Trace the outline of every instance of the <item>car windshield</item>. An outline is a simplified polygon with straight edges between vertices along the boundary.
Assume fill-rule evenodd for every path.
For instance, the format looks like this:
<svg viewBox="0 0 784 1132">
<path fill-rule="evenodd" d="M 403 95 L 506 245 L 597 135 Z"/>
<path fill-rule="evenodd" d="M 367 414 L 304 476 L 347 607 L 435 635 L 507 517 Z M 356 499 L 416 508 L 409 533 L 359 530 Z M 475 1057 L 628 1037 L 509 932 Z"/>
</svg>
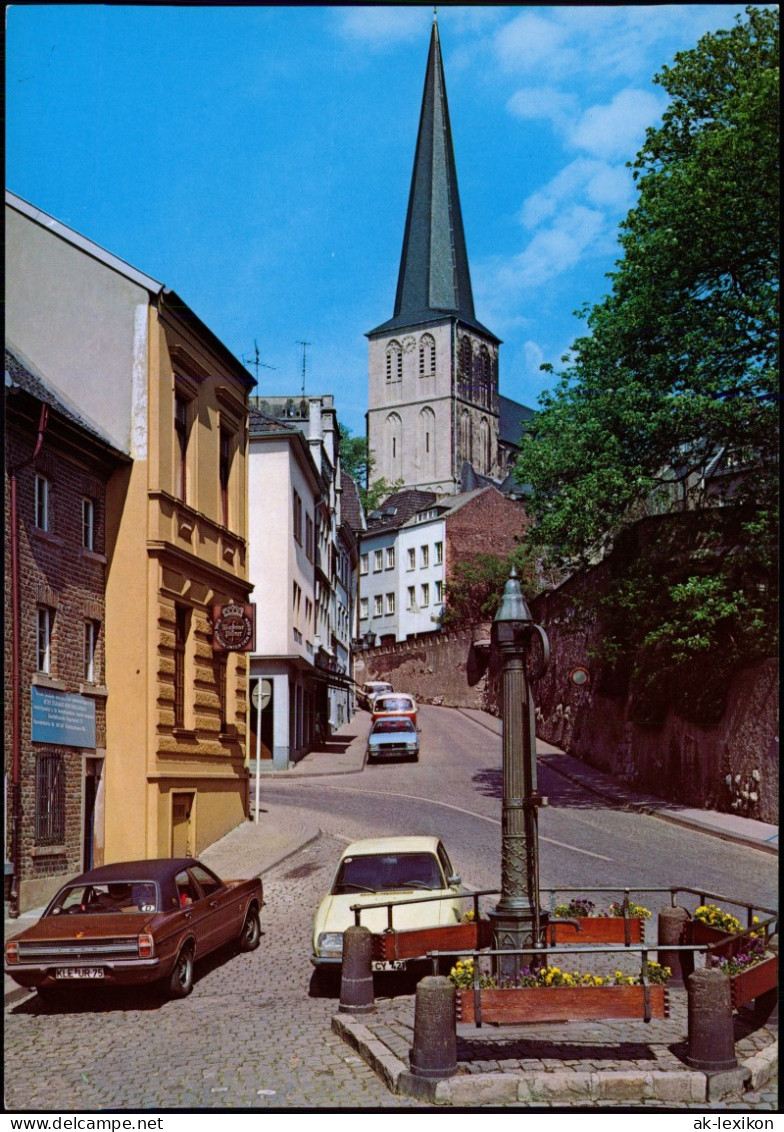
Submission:
<svg viewBox="0 0 784 1132">
<path fill-rule="evenodd" d="M 333 888 L 333 895 L 344 895 L 360 891 L 379 892 L 407 889 L 442 889 L 444 885 L 437 859 L 434 854 L 427 852 L 371 854 L 343 858 Z"/>
<path fill-rule="evenodd" d="M 385 695 L 376 699 L 375 706 L 377 711 L 409 711 L 413 709 L 413 704 L 409 697 L 394 697 Z"/>
<path fill-rule="evenodd" d="M 412 720 L 408 718 L 381 718 L 373 725 L 372 734 L 409 733 L 416 733 L 416 729 Z"/>
<path fill-rule="evenodd" d="M 103 883 L 81 883 L 68 886 L 59 893 L 48 909 L 47 915 L 52 916 L 58 915 L 156 912 L 158 908 L 157 885 L 151 881 L 119 881 Z"/>
</svg>

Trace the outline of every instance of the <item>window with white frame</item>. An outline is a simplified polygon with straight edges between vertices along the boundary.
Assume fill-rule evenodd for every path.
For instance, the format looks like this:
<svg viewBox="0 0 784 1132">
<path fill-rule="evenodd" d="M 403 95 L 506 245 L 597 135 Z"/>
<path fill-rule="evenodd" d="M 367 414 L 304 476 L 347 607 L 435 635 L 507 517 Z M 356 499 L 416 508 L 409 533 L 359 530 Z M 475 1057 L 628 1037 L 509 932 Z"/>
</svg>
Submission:
<svg viewBox="0 0 784 1132">
<path fill-rule="evenodd" d="M 45 531 L 49 531 L 49 482 L 45 476 L 36 473 L 35 480 L 35 497 L 34 501 L 35 513 L 34 518 L 35 526 L 39 529 Z"/>
<path fill-rule="evenodd" d="M 91 620 L 87 620 L 84 624 L 84 647 L 83 680 L 88 683 L 96 683 L 96 671 L 95 662 L 96 658 L 97 626 L 95 622 Z"/>
<path fill-rule="evenodd" d="M 51 654 L 53 611 L 49 607 L 39 606 L 37 610 L 37 658 L 36 665 L 38 673 L 51 674 Z"/>
<path fill-rule="evenodd" d="M 387 615 L 394 615 L 395 611 L 395 592 L 390 592 L 386 594 L 385 611 Z"/>
<path fill-rule="evenodd" d="M 369 557 L 368 553 L 362 553 L 360 556 L 360 575 L 367 575 L 369 570 Z"/>
<path fill-rule="evenodd" d="M 380 549 L 374 551 L 374 572 L 381 572 L 383 565 L 383 551 Z"/>
<path fill-rule="evenodd" d="M 82 499 L 82 544 L 83 548 L 93 551 L 95 548 L 95 531 L 94 527 L 95 511 L 94 500 L 86 497 Z"/>
<path fill-rule="evenodd" d="M 428 583 L 426 583 L 421 586 L 421 606 L 425 607 L 429 606 L 430 600 L 430 587 Z"/>
<path fill-rule="evenodd" d="M 416 552 L 415 548 L 409 548 L 407 552 L 408 558 L 408 569 L 413 571 L 416 567 Z"/>
<path fill-rule="evenodd" d="M 420 548 L 420 564 L 423 569 L 429 566 L 429 545 L 425 545 Z"/>
<path fill-rule="evenodd" d="M 383 612 L 383 599 L 382 595 L 375 595 L 373 600 L 374 602 L 374 616 L 382 616 Z"/>
<path fill-rule="evenodd" d="M 435 582 L 435 604 L 443 604 L 443 582 L 439 580 Z"/>
<path fill-rule="evenodd" d="M 368 598 L 362 596 L 359 603 L 359 614 L 360 620 L 366 620 L 368 617 Z"/>
<path fill-rule="evenodd" d="M 439 541 L 434 544 L 435 560 L 436 564 L 443 564 L 443 541 Z"/>
<path fill-rule="evenodd" d="M 386 548 L 386 569 L 390 569 L 394 568 L 395 564 L 395 546 L 390 547 Z"/>
<path fill-rule="evenodd" d="M 407 589 L 407 607 L 410 611 L 414 610 L 416 606 L 415 593 L 415 587 L 410 585 Z"/>
<path fill-rule="evenodd" d="M 44 751 L 36 758 L 35 809 L 35 840 L 37 845 L 61 845 L 65 837 L 65 760 L 60 752 Z"/>
</svg>

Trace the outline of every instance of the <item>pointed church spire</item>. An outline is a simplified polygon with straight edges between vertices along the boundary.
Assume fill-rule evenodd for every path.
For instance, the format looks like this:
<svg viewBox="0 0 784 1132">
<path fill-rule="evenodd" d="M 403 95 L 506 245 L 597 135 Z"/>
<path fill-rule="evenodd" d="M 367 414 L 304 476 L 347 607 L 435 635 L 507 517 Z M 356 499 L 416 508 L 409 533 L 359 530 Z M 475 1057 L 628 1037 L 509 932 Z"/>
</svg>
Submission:
<svg viewBox="0 0 784 1132">
<path fill-rule="evenodd" d="M 417 142 L 393 318 L 376 331 L 418 324 L 451 315 L 488 333 L 476 320 L 458 191 L 457 178 L 436 12 L 434 8 L 434 13 Z"/>
</svg>

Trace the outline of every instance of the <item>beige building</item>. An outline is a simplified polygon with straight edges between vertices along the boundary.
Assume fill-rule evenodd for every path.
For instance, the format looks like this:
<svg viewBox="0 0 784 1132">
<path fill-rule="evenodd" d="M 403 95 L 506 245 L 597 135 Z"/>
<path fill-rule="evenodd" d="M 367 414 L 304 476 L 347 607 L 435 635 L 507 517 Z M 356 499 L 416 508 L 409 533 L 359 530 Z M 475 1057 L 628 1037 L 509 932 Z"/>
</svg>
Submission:
<svg viewBox="0 0 784 1132">
<path fill-rule="evenodd" d="M 247 549 L 247 416 L 252 377 L 175 293 L 12 194 L 6 194 L 6 317 L 8 338 L 49 378 L 66 404 L 72 404 L 131 460 L 112 475 L 106 486 L 106 606 L 105 635 L 106 747 L 98 785 L 105 861 L 196 853 L 241 822 L 247 813 L 246 737 L 247 663 L 244 653 L 212 652 L 212 608 L 249 600 Z"/>
</svg>

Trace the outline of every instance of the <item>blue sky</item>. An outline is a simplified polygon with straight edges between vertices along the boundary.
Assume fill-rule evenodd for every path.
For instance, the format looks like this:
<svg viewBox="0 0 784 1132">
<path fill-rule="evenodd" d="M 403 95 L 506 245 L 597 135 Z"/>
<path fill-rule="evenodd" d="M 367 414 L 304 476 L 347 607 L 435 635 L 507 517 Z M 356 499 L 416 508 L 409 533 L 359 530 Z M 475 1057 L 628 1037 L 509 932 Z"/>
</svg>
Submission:
<svg viewBox="0 0 784 1132">
<path fill-rule="evenodd" d="M 334 393 L 339 418 L 356 434 L 363 434 L 367 397 L 367 331 L 392 316 L 433 6 L 253 7 L 106 6 L 96 5 L 12 5 L 6 12 L 7 93 L 6 184 L 15 193 L 178 292 L 233 353 L 251 365 L 256 341 L 265 367 L 258 370 L 260 394 L 297 394 L 302 388 L 302 341 L 306 341 L 306 393 Z M 542 362 L 558 363 L 582 328 L 573 310 L 600 300 L 617 257 L 617 225 L 634 204 L 633 182 L 627 166 L 666 103 L 653 75 L 707 32 L 730 27 L 743 4 L 681 4 L 612 6 L 439 6 L 438 19 L 477 318 L 501 338 L 500 392 L 532 407 L 552 379 L 538 370 Z"/>
</svg>

